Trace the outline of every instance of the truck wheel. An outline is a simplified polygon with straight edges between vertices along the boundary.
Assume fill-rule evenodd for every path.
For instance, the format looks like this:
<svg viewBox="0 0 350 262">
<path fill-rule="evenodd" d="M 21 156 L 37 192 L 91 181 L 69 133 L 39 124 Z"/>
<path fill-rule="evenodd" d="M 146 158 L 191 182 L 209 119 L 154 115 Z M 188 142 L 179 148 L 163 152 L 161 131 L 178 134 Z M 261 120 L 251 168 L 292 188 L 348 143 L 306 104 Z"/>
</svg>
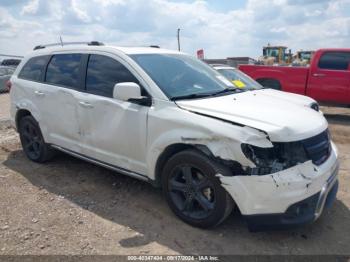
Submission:
<svg viewBox="0 0 350 262">
<path fill-rule="evenodd" d="M 259 83 L 263 86 L 267 88 L 269 88 L 277 90 L 282 90 L 282 87 L 279 81 L 274 79 L 257 79 L 256 81 Z"/>
<path fill-rule="evenodd" d="M 206 228 L 215 226 L 221 223 L 231 212 L 234 204 L 232 198 L 221 185 L 220 181 L 216 174 L 227 174 L 227 170 L 200 152 L 193 150 L 186 150 L 176 154 L 167 161 L 162 173 L 162 185 L 165 196 L 170 207 L 175 214 L 184 221 L 189 224 L 197 227 Z"/>
<path fill-rule="evenodd" d="M 41 163 L 45 162 L 50 159 L 54 156 L 54 150 L 49 145 L 45 143 L 39 126 L 36 120 L 31 116 L 26 116 L 20 119 L 19 126 L 19 133 L 22 146 L 25 153 L 27 157 L 31 160 L 35 162 Z"/>
</svg>

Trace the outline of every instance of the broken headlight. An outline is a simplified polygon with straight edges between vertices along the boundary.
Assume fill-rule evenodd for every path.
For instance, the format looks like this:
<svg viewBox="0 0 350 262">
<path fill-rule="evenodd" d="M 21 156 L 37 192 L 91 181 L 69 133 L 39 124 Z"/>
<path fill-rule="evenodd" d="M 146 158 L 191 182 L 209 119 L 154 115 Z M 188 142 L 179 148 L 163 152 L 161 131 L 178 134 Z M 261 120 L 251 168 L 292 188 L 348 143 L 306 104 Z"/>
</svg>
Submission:
<svg viewBox="0 0 350 262">
<path fill-rule="evenodd" d="M 269 148 L 264 148 L 251 145 L 247 144 L 242 144 L 242 151 L 246 157 L 252 161 L 257 167 L 251 168 L 249 167 L 245 170 L 247 175 L 262 175 L 271 174 L 289 168 L 298 164 L 303 163 L 309 160 L 303 145 L 301 142 L 291 142 L 283 143 L 277 142 L 279 143 L 273 143 L 273 147 Z"/>
</svg>

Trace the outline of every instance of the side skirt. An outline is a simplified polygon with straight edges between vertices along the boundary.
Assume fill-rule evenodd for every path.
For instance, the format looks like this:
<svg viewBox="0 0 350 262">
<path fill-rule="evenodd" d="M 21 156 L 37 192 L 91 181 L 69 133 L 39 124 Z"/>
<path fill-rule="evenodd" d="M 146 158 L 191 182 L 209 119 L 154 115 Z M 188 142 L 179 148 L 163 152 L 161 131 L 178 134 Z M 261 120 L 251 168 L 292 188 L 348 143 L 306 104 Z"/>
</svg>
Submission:
<svg viewBox="0 0 350 262">
<path fill-rule="evenodd" d="M 147 176 L 119 167 L 103 162 L 75 152 L 61 147 L 53 144 L 51 144 L 51 147 L 75 157 L 106 168 L 117 172 L 143 181 L 150 182 L 151 182 L 149 178 Z"/>
</svg>

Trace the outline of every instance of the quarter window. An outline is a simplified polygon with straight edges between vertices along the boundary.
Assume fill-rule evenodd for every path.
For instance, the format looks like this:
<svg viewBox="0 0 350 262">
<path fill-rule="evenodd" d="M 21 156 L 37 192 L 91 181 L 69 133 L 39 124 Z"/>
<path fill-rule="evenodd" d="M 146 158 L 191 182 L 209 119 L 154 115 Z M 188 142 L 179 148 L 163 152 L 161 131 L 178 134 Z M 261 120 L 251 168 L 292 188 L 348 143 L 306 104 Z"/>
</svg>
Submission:
<svg viewBox="0 0 350 262">
<path fill-rule="evenodd" d="M 54 55 L 51 60 L 48 66 L 46 74 L 46 82 L 49 83 L 69 87 L 74 88 L 78 88 L 79 84 L 79 74 L 80 62 L 82 55 L 80 54 L 61 54 L 59 55 Z"/>
<path fill-rule="evenodd" d="M 109 57 L 101 55 L 90 55 L 88 63 L 86 79 L 86 92 L 107 97 L 113 97 L 113 88 L 116 83 L 127 82 L 133 82 L 138 83 L 137 79 L 136 79 L 128 69 L 119 62 Z"/>
<path fill-rule="evenodd" d="M 24 79 L 35 81 L 41 81 L 42 75 L 44 72 L 46 64 L 49 58 L 49 56 L 37 56 L 39 57 L 34 57 L 28 60 L 21 70 L 18 77 Z"/>
<path fill-rule="evenodd" d="M 350 53 L 348 52 L 327 52 L 322 55 L 320 59 L 318 64 L 319 68 L 323 69 L 338 70 L 347 70 L 349 65 L 350 59 Z"/>
</svg>

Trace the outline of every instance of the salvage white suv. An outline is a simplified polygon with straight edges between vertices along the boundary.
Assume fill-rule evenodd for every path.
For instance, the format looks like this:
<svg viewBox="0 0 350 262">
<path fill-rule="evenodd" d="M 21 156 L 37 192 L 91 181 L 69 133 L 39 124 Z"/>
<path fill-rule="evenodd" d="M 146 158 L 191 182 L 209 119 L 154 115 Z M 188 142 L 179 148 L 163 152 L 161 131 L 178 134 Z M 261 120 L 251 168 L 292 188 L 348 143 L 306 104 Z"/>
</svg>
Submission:
<svg viewBox="0 0 350 262">
<path fill-rule="evenodd" d="M 251 229 L 287 226 L 308 223 L 318 218 L 324 207 L 333 203 L 338 187 L 337 177 L 338 169 L 337 151 L 330 139 L 327 122 L 314 100 L 310 98 L 269 89 L 263 89 L 255 82 L 248 88 L 237 88 L 222 75 L 201 61 L 183 53 L 153 47 L 145 48 L 130 48 L 105 46 L 97 42 L 87 44 L 56 46 L 39 46 L 21 62 L 11 79 L 11 107 L 12 123 L 18 130 L 24 151 L 28 158 L 36 162 L 45 162 L 52 157 L 56 149 L 88 161 L 149 182 L 162 188 L 170 207 L 176 215 L 189 224 L 200 227 L 216 226 L 227 217 L 234 206 L 238 207 Z"/>
</svg>

